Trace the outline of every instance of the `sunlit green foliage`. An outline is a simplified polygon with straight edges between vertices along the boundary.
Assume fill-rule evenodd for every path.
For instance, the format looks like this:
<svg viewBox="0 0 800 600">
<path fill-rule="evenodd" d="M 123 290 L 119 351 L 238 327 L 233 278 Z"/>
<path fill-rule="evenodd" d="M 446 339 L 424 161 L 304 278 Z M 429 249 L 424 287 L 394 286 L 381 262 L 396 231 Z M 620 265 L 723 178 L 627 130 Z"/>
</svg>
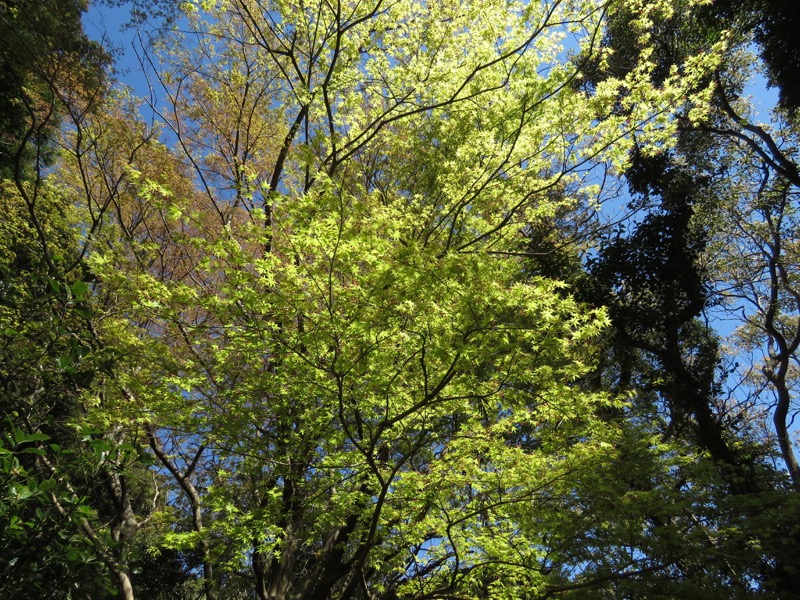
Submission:
<svg viewBox="0 0 800 600">
<path fill-rule="evenodd" d="M 145 125 L 129 92 L 108 90 L 99 71 L 90 76 L 91 45 L 43 51 L 17 63 L 63 57 L 57 78 L 37 66 L 40 85 L 9 92 L 8 106 L 29 107 L 19 131 L 8 124 L 0 267 L 0 331 L 6 352 L 0 362 L 6 420 L 0 445 L 3 591 L 24 583 L 44 597 L 207 598 L 316 599 L 738 598 L 767 595 L 786 583 L 793 524 L 776 514 L 788 498 L 763 446 L 723 421 L 712 405 L 720 388 L 717 339 L 698 319 L 712 294 L 703 258 L 710 240 L 697 223 L 695 208 L 712 188 L 697 169 L 672 162 L 684 150 L 686 126 L 703 127 L 719 116 L 718 79 L 740 38 L 703 22 L 707 2 L 544 0 L 312 2 L 208 0 L 184 3 L 140 50 L 160 99 L 147 108 L 160 124 Z M 623 175 L 652 213 L 615 237 L 597 237 L 598 211 Z M 774 516 L 783 537 L 768 535 L 757 509 Z M 661 32 L 685 25 L 685 44 L 666 42 Z M 44 23 L 82 7 L 56 2 Z M 6 25 L 26 11 L 10 2 L 1 4 Z M 53 119 L 40 124 L 34 104 L 54 108 Z M 62 31 L 84 43 L 79 25 Z"/>
</svg>

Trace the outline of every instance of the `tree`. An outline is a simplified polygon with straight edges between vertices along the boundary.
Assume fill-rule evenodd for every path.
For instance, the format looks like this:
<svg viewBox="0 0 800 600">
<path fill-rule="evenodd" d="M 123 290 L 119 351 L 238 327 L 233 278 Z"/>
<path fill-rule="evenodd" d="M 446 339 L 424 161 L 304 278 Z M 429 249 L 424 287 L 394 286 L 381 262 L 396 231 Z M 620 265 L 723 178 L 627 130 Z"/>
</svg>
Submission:
<svg viewBox="0 0 800 600">
<path fill-rule="evenodd" d="M 75 534 L 67 545 L 123 596 L 303 598 L 546 598 L 556 596 L 747 596 L 773 553 L 748 551 L 737 532 L 749 523 L 725 505 L 730 483 L 697 457 L 721 448 L 740 461 L 736 438 L 723 428 L 663 440 L 658 400 L 667 401 L 686 428 L 708 417 L 716 344 L 694 320 L 705 300 L 702 271 L 687 271 L 682 286 L 659 284 L 657 253 L 669 251 L 668 272 L 692 264 L 704 248 L 683 192 L 700 181 L 684 169 L 648 180 L 639 188 L 662 198 L 663 213 L 645 220 L 635 238 L 651 252 L 641 257 L 620 240 L 599 252 L 602 259 L 618 253 L 654 275 L 647 284 L 654 306 L 643 307 L 634 293 L 617 304 L 582 287 L 580 262 L 565 243 L 603 194 L 597 173 L 640 167 L 670 144 L 678 127 L 674 106 L 707 107 L 725 41 L 718 35 L 675 70 L 646 57 L 653 46 L 652 18 L 671 12 L 666 3 L 648 3 L 626 29 L 639 45 L 634 66 L 582 90 L 579 77 L 613 58 L 598 48 L 612 7 L 595 1 L 302 3 L 232 0 L 181 3 L 180 30 L 167 28 L 142 53 L 167 101 L 150 107 L 164 129 L 143 126 L 127 96 L 104 91 L 89 103 L 76 79 L 45 87 L 71 121 L 60 133 L 56 165 L 45 179 L 40 161 L 35 179 L 64 210 L 63 223 L 41 219 L 34 256 L 48 264 L 61 246 L 71 267 L 42 274 L 65 309 L 55 329 L 46 318 L 53 296 L 43 296 L 34 322 L 45 340 L 24 338 L 43 356 L 78 346 L 71 363 L 56 362 L 55 375 L 86 373 L 86 381 L 47 388 L 54 399 L 66 399 L 67 416 L 37 412 L 38 423 L 5 437 L 15 448 L 0 455 L 13 492 L 23 487 L 59 514 L 27 528 L 34 538 L 48 529 Z M 639 353 L 616 372 L 606 362 L 609 315 L 628 339 L 615 347 Z M 619 293 L 639 274 L 610 268 L 593 274 Z M 44 201 L 19 205 L 33 223 Z M 136 574 L 160 558 L 163 572 Z M 671 376 L 653 385 L 654 366 Z M 629 332 L 618 326 L 626 310 L 632 320 Z M 55 431 L 64 432 L 65 443 L 50 447 Z M 27 453 L 37 457 L 29 468 L 18 459 Z M 635 361 L 638 377 L 621 374 Z M 39 552 L 56 564 L 51 545 Z M 639 3 L 619 3 L 628 16 Z"/>
<path fill-rule="evenodd" d="M 594 193 L 581 170 L 594 160 L 625 161 L 627 142 L 616 142 L 635 129 L 642 145 L 663 143 L 671 133 L 668 103 L 698 81 L 708 56 L 658 90 L 640 73 L 624 77 L 591 99 L 569 84 L 577 75 L 557 40 L 568 33 L 590 53 L 602 26 L 603 6 L 587 3 L 328 4 L 292 5 L 238 1 L 184 5 L 190 34 L 162 37 L 149 57 L 170 102 L 159 110 L 176 145 L 153 167 L 144 151 L 108 180 L 125 182 L 105 225 L 122 239 L 93 249 L 91 263 L 106 293 L 119 298 L 98 328 L 133 360 L 116 381 L 148 433 L 151 452 L 174 481 L 169 504 L 177 517 L 159 545 L 198 555 L 207 597 L 222 596 L 247 580 L 260 598 L 515 596 L 523 589 L 544 596 L 631 578 L 669 565 L 629 556 L 600 564 L 586 561 L 599 537 L 574 532 L 564 521 L 603 496 L 590 474 L 622 459 L 621 438 L 651 435 L 599 417 L 619 400 L 581 388 L 604 315 L 579 306 L 559 284 L 540 277 L 522 281 L 525 235 Z M 623 87 L 634 91 L 626 118 L 597 121 Z M 88 181 L 104 181 L 101 169 Z"/>
<path fill-rule="evenodd" d="M 781 46 L 790 56 L 791 44 L 780 31 L 792 20 L 790 13 L 778 17 L 770 3 L 717 3 L 688 13 L 657 13 L 650 25 L 656 48 L 644 46 L 630 31 L 629 23 L 639 21 L 637 15 L 620 11 L 612 16 L 605 42 L 616 51 L 609 62 L 586 70 L 589 83 L 629 72 L 642 60 L 655 61 L 660 69 L 652 72 L 657 82 L 685 64 L 687 59 L 713 41 L 727 38 L 728 56 L 709 75 L 716 86 L 708 104 L 685 103 L 680 121 L 680 135 L 675 151 L 656 157 L 636 157 L 626 177 L 634 191 L 642 192 L 641 181 L 662 197 L 658 215 L 639 216 L 627 239 L 621 235 L 602 250 L 594 269 L 610 294 L 603 302 L 618 306 L 619 316 L 613 320 L 618 331 L 638 330 L 639 340 L 631 344 L 629 335 L 615 348 L 618 373 L 628 380 L 633 376 L 656 380 L 639 353 L 630 354 L 630 345 L 645 351 L 666 384 L 668 406 L 675 407 L 669 393 L 670 380 L 679 384 L 671 395 L 707 414 L 695 413 L 692 434 L 713 456 L 736 497 L 747 535 L 760 538 L 768 560 L 761 576 L 766 588 L 788 597 L 796 586 L 796 574 L 791 568 L 798 532 L 771 509 L 763 508 L 774 519 L 766 530 L 753 506 L 775 507 L 776 497 L 792 515 L 797 505 L 781 472 L 749 472 L 751 468 L 780 456 L 789 479 L 796 480 L 794 451 L 788 433 L 794 399 L 790 390 L 794 314 L 790 233 L 784 228 L 783 203 L 771 200 L 798 185 L 797 168 L 788 141 L 793 135 L 791 117 L 780 130 L 754 123 L 741 96 L 748 67 L 757 69 L 745 47 L 752 40 L 748 24 L 759 23 L 756 37 L 772 81 L 781 85 L 782 104 L 791 107 L 793 94 L 788 77 L 795 67 L 774 51 Z M 724 311 L 745 323 L 740 334 L 749 352 L 759 347 L 766 358 L 761 378 L 758 362 L 728 355 L 728 369 L 714 358 L 716 343 L 707 324 L 692 319 L 703 311 L 719 314 Z M 758 414 L 769 411 L 775 433 L 774 448 L 755 445 Z M 665 338 L 662 324 L 677 317 L 671 338 L 689 341 L 678 349 Z M 687 260 L 667 279 L 676 248 Z M 694 310 L 680 318 L 687 305 L 680 297 L 695 297 Z M 740 365 L 745 377 L 724 392 Z M 740 381 L 756 383 L 744 397 Z M 673 413 L 667 434 L 677 433 Z M 689 253 L 691 236 L 701 242 Z M 772 530 L 781 530 L 781 541 L 776 543 Z M 675 197 L 684 209 L 675 211 Z M 671 347 L 673 358 L 665 361 Z"/>
<path fill-rule="evenodd" d="M 78 202 L 48 177 L 58 157 L 64 128 L 80 138 L 91 115 L 97 111 L 107 93 L 107 54 L 83 34 L 80 21 L 84 3 L 67 1 L 35 2 L 19 1 L 0 4 L 0 69 L 2 73 L 2 145 L 0 149 L 0 203 L 4 215 L 0 255 L 0 338 L 3 350 L 0 362 L 0 396 L 3 402 L 0 429 L 0 459 L 2 466 L 0 513 L 3 541 L 0 557 L 0 595 L 16 598 L 33 594 L 45 598 L 107 595 L 115 589 L 131 598 L 129 555 L 131 537 L 146 519 L 138 515 L 152 511 L 151 500 L 158 494 L 142 467 L 143 454 L 137 446 L 136 431 L 98 419 L 100 408 L 112 403 L 115 389 L 108 384 L 115 356 L 96 334 L 91 290 L 94 280 L 83 259 L 100 218 L 93 206 Z"/>
</svg>

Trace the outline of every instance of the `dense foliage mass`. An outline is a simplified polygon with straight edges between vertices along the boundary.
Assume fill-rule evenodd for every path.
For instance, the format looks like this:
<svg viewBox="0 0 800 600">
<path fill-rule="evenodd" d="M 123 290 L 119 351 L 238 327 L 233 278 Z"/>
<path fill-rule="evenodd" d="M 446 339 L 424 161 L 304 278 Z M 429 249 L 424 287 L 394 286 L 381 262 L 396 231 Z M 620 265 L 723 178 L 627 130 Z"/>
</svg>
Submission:
<svg viewBox="0 0 800 600">
<path fill-rule="evenodd" d="M 795 454 L 800 319 L 796 65 L 791 14 L 774 2 L 625 0 L 161 1 L 132 3 L 139 58 L 153 94 L 139 99 L 113 75 L 111 49 L 88 39 L 80 23 L 87 4 L 70 0 L 0 2 L 0 447 L 0 596 L 7 598 L 366 600 L 605 598 L 795 598 L 800 590 L 800 471 Z M 779 107 L 758 121 L 742 90 L 761 71 L 779 91 Z"/>
</svg>

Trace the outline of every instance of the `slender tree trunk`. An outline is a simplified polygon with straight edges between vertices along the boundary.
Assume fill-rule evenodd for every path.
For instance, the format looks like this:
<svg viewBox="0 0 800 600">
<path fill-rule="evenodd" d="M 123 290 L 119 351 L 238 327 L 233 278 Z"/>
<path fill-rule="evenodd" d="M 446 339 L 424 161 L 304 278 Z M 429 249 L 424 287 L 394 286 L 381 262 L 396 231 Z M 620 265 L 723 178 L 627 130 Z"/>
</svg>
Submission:
<svg viewBox="0 0 800 600">
<path fill-rule="evenodd" d="M 253 540 L 253 549 L 252 568 L 254 573 L 256 584 L 256 593 L 259 600 L 267 600 L 267 580 L 268 558 L 261 550 L 263 544 L 257 540 Z"/>
<path fill-rule="evenodd" d="M 773 416 L 773 421 L 782 458 L 792 481 L 793 486 L 796 491 L 800 492 L 800 469 L 793 448 L 786 423 L 791 402 L 791 395 L 786 384 L 785 378 L 775 377 L 770 377 L 771 381 L 775 388 L 778 398 L 777 407 Z"/>
<path fill-rule="evenodd" d="M 118 586 L 121 593 L 121 597 L 125 600 L 135 600 L 134 590 L 128 573 L 123 570 L 117 570 L 115 574 L 117 578 Z"/>
</svg>

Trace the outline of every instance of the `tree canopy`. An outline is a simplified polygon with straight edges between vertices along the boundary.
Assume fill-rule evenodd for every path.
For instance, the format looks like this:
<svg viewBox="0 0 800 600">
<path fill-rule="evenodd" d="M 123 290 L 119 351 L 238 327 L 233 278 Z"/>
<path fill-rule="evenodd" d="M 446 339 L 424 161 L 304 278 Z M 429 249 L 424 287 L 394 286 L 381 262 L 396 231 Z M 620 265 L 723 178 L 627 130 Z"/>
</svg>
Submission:
<svg viewBox="0 0 800 600">
<path fill-rule="evenodd" d="M 239 0 L 131 3 L 139 59 L 153 94 L 138 99 L 112 67 L 112 51 L 88 40 L 81 27 L 82 2 L 0 2 L 1 119 L 0 327 L 3 422 L 0 426 L 0 593 L 3 597 L 164 599 L 367 600 L 606 598 L 791 598 L 796 596 L 800 480 L 794 442 L 798 330 L 795 121 L 789 24 L 772 3 L 636 0 L 305 1 Z M 762 70 L 782 94 L 771 124 L 755 123 L 742 93 L 749 70 Z M 733 334 L 714 325 L 725 316 L 739 323 Z"/>
</svg>

